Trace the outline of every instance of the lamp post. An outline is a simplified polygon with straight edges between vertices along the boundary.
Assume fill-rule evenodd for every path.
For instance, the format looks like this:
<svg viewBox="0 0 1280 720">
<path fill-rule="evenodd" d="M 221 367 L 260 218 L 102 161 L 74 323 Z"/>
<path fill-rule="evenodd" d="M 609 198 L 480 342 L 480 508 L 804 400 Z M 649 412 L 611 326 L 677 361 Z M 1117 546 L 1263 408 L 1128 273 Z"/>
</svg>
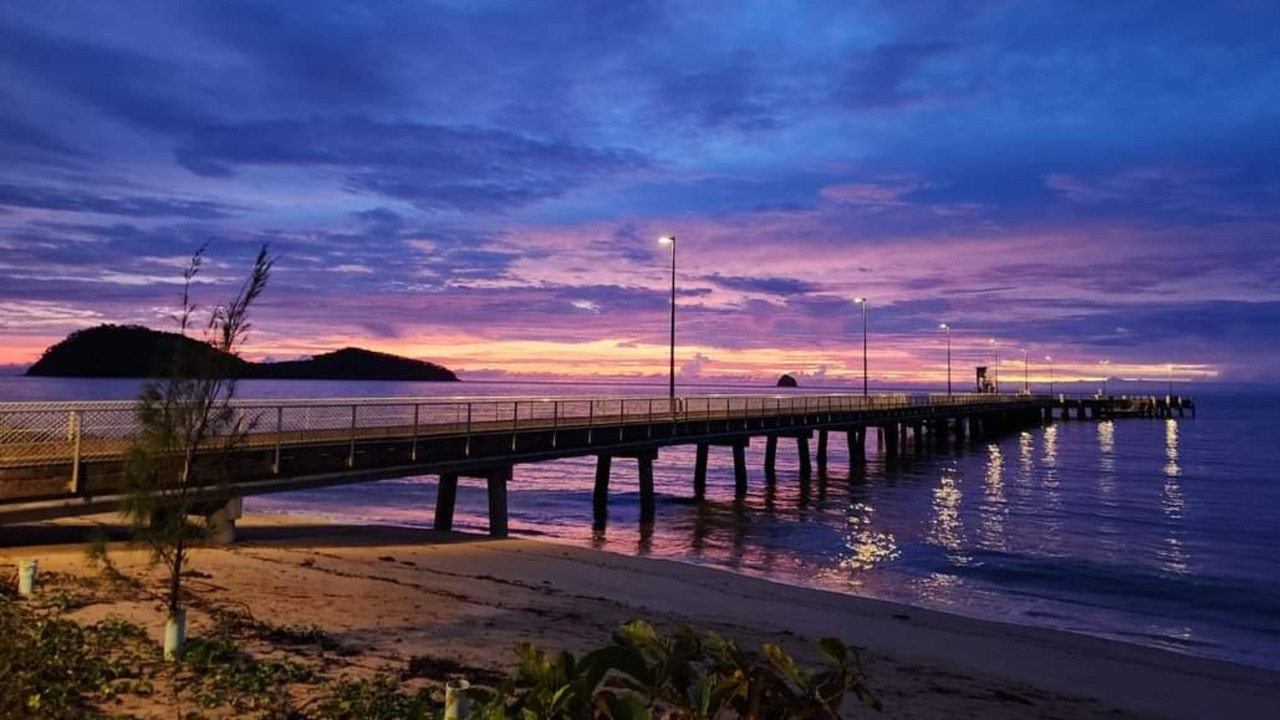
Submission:
<svg viewBox="0 0 1280 720">
<path fill-rule="evenodd" d="M 947 364 L 947 384 L 948 396 L 952 396 L 952 373 L 951 350 L 951 327 L 946 323 L 942 323 L 939 328 L 945 332 L 946 336 Z"/>
<path fill-rule="evenodd" d="M 1103 370 L 1102 386 L 1101 391 L 1102 396 L 1107 396 L 1108 368 L 1110 363 L 1109 359 L 1104 358 L 1098 363 L 1102 366 Z"/>
<path fill-rule="evenodd" d="M 868 372 L 868 299 L 864 297 L 854 298 L 854 302 L 860 304 L 862 308 L 862 342 L 863 378 L 863 394 L 865 398 L 869 395 Z"/>
<path fill-rule="evenodd" d="M 1049 393 L 1052 397 L 1054 393 L 1054 376 L 1053 357 L 1046 355 L 1044 360 L 1048 363 L 1049 377 Z"/>
<path fill-rule="evenodd" d="M 997 339 L 993 338 L 990 341 L 994 350 L 994 385 L 996 394 L 999 395 L 999 372 L 1000 368 L 999 349 L 999 344 Z"/>
<path fill-rule="evenodd" d="M 1028 349 L 1023 347 L 1024 363 L 1024 382 L 1023 395 L 1030 394 L 1029 389 L 1029 364 Z"/>
<path fill-rule="evenodd" d="M 1171 362 L 1167 365 L 1168 377 L 1168 397 L 1171 398 L 1173 397 L 1173 372 L 1174 366 Z"/>
<path fill-rule="evenodd" d="M 674 236 L 665 236 L 659 239 L 659 244 L 670 246 L 671 250 L 671 284 L 670 307 L 670 344 L 669 367 L 669 399 L 674 402 L 675 396 L 675 366 L 676 318 L 676 242 Z"/>
</svg>

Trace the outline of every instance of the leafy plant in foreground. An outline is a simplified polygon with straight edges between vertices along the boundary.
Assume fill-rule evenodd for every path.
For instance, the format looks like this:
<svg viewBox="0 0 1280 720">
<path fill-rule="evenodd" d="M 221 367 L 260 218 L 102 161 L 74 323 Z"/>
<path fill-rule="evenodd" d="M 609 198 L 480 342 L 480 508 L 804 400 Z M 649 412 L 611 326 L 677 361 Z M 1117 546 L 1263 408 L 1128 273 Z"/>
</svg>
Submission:
<svg viewBox="0 0 1280 720">
<path fill-rule="evenodd" d="M 154 653 L 147 642 L 145 632 L 136 625 L 117 620 L 107 620 L 91 626 L 83 626 L 68 620 L 44 616 L 6 597 L 0 597 L 0 717 L 61 720 L 101 717 L 93 702 L 110 698 L 121 692 L 144 696 L 152 691 L 151 679 L 146 669 Z"/>
<path fill-rule="evenodd" d="M 855 657 L 842 642 L 828 637 L 817 644 L 827 663 L 817 670 L 801 666 L 778 645 L 763 644 L 759 653 L 742 651 L 736 644 L 712 632 L 702 636 L 681 625 L 669 638 L 658 634 L 650 624 L 637 620 L 620 627 L 611 645 L 588 654 L 579 661 L 567 651 L 551 655 L 529 644 L 518 645 L 519 667 L 516 676 L 481 704 L 475 716 L 482 720 L 712 720 L 734 718 L 745 720 L 838 720 L 846 695 L 853 694 L 864 706 L 879 709 L 879 702 L 867 687 Z"/>
</svg>

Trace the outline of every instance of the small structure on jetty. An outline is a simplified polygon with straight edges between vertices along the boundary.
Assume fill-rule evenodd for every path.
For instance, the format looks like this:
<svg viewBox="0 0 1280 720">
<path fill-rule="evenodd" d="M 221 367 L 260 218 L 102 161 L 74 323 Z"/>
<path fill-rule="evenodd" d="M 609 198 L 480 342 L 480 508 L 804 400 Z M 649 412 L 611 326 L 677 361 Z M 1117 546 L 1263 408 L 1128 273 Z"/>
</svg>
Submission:
<svg viewBox="0 0 1280 720">
<path fill-rule="evenodd" d="M 1193 419 L 1196 415 L 1196 405 L 1193 398 L 1177 396 L 1104 396 L 1100 395 L 1082 396 L 1057 395 L 1053 400 L 1054 413 L 1063 420 L 1071 420 L 1074 412 L 1075 419 L 1108 419 L 1120 417 L 1159 418 L 1185 417 L 1189 414 Z"/>
<path fill-rule="evenodd" d="M 746 495 L 748 479 L 745 450 L 758 437 L 765 441 L 764 473 L 774 475 L 779 439 L 795 442 L 802 480 L 811 476 L 815 460 L 809 444 L 815 437 L 818 474 L 826 475 L 830 433 L 844 434 L 851 464 L 864 462 L 870 430 L 887 463 L 895 463 L 913 447 L 915 451 L 987 437 L 1064 418 L 1164 417 L 1196 410 L 1192 399 L 975 394 L 932 394 L 730 395 L 679 397 L 515 398 L 238 401 L 234 406 L 254 430 L 227 456 L 204 458 L 225 463 L 230 486 L 210 487 L 208 515 L 221 525 L 216 534 L 230 538 L 243 496 L 417 475 L 439 475 L 435 527 L 451 530 L 459 478 L 481 478 L 487 483 L 491 535 L 507 535 L 507 488 L 515 465 L 591 455 L 597 458 L 594 500 L 596 525 L 603 526 L 614 458 L 636 460 L 642 523 L 654 519 L 653 463 L 662 449 L 682 445 L 697 447 L 692 482 L 695 499 L 704 499 L 711 447 L 731 449 L 737 496 Z M 131 402 L 67 402 L 59 403 L 0 403 L 0 524 L 118 510 L 125 491 L 125 457 L 137 428 L 136 406 Z M 237 498 L 226 505 L 228 491 Z"/>
</svg>

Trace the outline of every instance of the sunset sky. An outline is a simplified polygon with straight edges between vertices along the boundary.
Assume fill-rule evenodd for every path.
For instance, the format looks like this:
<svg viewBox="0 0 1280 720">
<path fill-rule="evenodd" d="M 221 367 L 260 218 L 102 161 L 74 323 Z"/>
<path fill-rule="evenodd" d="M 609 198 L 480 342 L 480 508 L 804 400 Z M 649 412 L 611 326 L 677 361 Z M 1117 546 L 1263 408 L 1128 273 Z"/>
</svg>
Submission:
<svg viewBox="0 0 1280 720">
<path fill-rule="evenodd" d="M 1171 362 L 1179 379 L 1280 383 L 1280 4 L 1272 0 L 1077 2 L 1020 0 L 642 1 L 88 1 L 6 0 L 0 4 L 0 364 L 24 364 L 73 329 L 111 321 L 169 329 L 182 266 L 198 245 L 210 242 L 203 303 L 226 299 L 263 242 L 280 255 L 274 278 L 256 313 L 247 356 L 283 359 L 353 345 L 438 361 L 466 377 L 666 377 L 670 256 L 656 238 L 674 233 L 678 244 L 678 362 L 684 379 L 772 378 L 785 371 L 836 383 L 861 381 L 861 311 L 852 298 L 869 297 L 873 383 L 937 382 L 946 375 L 942 321 L 952 325 L 957 383 L 970 383 L 973 365 L 989 361 L 994 337 L 1006 359 L 1052 355 L 1060 377 L 1164 377 Z"/>
</svg>

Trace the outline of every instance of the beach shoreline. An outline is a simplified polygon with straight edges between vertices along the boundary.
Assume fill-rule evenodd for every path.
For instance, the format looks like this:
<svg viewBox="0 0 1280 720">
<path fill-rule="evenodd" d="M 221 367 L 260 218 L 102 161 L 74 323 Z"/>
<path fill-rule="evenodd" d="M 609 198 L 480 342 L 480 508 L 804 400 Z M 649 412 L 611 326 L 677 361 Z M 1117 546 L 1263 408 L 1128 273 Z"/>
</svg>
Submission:
<svg viewBox="0 0 1280 720">
<path fill-rule="evenodd" d="M 190 585 L 205 600 L 244 605 L 256 618 L 279 625 L 313 624 L 359 652 L 356 669 L 394 670 L 417 656 L 431 655 L 476 670 L 507 672 L 514 666 L 513 644 L 523 641 L 579 653 L 607 643 L 613 627 L 638 616 L 666 628 L 681 623 L 735 637 L 746 646 L 775 641 L 812 660 L 812 641 L 829 634 L 863 649 L 868 679 L 885 703 L 884 718 L 984 717 L 1131 718 L 1271 717 L 1280 703 L 1280 672 L 1073 633 L 987 621 L 880 600 L 784 584 L 684 562 L 627 556 L 567 545 L 523 539 L 499 540 L 396 526 L 350 525 L 307 516 L 251 515 L 242 520 L 235 545 L 197 550 L 192 565 L 201 578 Z M 0 528 L 0 566 L 14 566 L 20 557 L 37 557 L 43 572 L 89 574 L 82 540 L 95 525 L 116 522 L 112 517 Z M 94 606 L 86 621 L 119 611 L 145 627 L 159 629 L 161 610 L 136 602 L 128 607 Z M 114 543 L 113 555 L 127 572 L 145 573 L 146 556 Z"/>
</svg>

